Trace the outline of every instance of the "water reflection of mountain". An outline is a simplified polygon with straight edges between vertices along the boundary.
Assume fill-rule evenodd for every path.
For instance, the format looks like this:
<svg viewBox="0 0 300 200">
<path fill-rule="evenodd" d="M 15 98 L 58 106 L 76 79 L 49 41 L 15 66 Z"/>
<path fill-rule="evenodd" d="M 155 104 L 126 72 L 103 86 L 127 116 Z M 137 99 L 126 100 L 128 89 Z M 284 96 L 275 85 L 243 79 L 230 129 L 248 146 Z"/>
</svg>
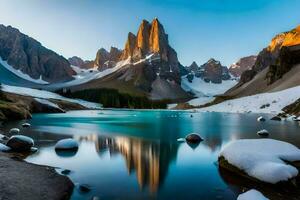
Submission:
<svg viewBox="0 0 300 200">
<path fill-rule="evenodd" d="M 90 141 L 94 141 L 97 152 L 101 154 L 106 151 L 108 151 L 112 154 L 120 153 L 124 158 L 126 162 L 126 166 L 129 174 L 135 173 L 137 177 L 139 185 L 142 189 L 148 186 L 151 193 L 155 193 L 162 184 L 168 172 L 168 169 L 171 162 L 176 159 L 178 148 L 178 143 L 163 143 L 159 141 L 154 141 L 144 140 L 137 138 L 117 137 L 113 138 L 101 137 L 96 135 L 92 135 L 85 138 L 85 139 Z"/>
</svg>

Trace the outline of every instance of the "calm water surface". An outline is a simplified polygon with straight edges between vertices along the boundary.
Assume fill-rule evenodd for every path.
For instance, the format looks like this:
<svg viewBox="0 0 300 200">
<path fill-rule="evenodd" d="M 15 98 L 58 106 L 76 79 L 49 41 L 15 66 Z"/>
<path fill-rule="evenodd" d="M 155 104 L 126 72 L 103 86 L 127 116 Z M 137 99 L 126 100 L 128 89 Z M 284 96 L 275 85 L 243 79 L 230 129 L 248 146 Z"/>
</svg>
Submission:
<svg viewBox="0 0 300 200">
<path fill-rule="evenodd" d="M 204 200 L 219 199 L 229 200 L 235 199 L 242 190 L 254 186 L 238 177 L 220 170 L 217 165 L 217 158 L 220 150 L 228 141 L 244 138 L 259 138 L 255 133 L 262 128 L 270 130 L 271 138 L 283 140 L 300 147 L 300 125 L 295 122 L 280 122 L 267 120 L 264 124 L 256 121 L 258 115 L 252 114 L 199 113 L 167 111 L 148 111 L 104 110 L 102 111 L 75 111 L 62 114 L 36 114 L 28 121 L 33 126 L 28 129 L 22 129 L 22 133 L 33 138 L 40 151 L 25 158 L 29 162 L 57 167 L 58 173 L 67 168 L 71 170 L 69 176 L 76 186 L 71 199 L 91 199 L 95 197 L 102 199 L 200 199 Z M 54 147 L 57 140 L 72 137 L 81 142 L 77 152 L 69 153 L 55 152 Z M 204 139 L 198 146 L 190 146 L 185 143 L 178 143 L 177 139 L 192 132 L 198 132 Z M 24 121 L 6 123 L 3 128 L 6 132 L 12 127 L 20 127 Z M 78 190 L 78 184 L 86 184 L 91 188 L 91 192 L 83 193 Z"/>
</svg>

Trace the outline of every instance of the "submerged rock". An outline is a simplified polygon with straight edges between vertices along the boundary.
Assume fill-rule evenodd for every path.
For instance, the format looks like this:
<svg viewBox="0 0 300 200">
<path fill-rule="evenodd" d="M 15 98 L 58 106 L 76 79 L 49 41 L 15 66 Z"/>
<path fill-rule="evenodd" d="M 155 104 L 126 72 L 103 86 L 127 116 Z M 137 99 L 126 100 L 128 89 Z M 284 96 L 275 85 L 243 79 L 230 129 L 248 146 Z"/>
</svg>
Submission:
<svg viewBox="0 0 300 200">
<path fill-rule="evenodd" d="M 79 191 L 83 193 L 86 193 L 90 191 L 91 189 L 89 185 L 85 184 L 80 184 L 78 187 Z"/>
<path fill-rule="evenodd" d="M 187 135 L 185 139 L 188 143 L 199 143 L 204 140 L 200 137 L 201 136 L 195 133 L 190 133 L 192 134 Z"/>
<path fill-rule="evenodd" d="M 22 127 L 27 128 L 31 126 L 29 123 L 24 123 L 23 122 Z"/>
<path fill-rule="evenodd" d="M 61 171 L 61 174 L 66 175 L 70 174 L 71 170 L 67 169 L 65 169 Z"/>
<path fill-rule="evenodd" d="M 14 151 L 30 151 L 33 146 L 34 146 L 34 142 L 32 138 L 22 135 L 15 135 L 11 137 L 10 138 L 6 145 L 9 147 Z"/>
<path fill-rule="evenodd" d="M 266 121 L 267 120 L 263 117 L 261 116 L 257 118 L 257 121 L 262 122 Z"/>
<path fill-rule="evenodd" d="M 265 129 L 263 129 L 259 131 L 258 130 L 257 135 L 261 136 L 265 136 L 265 137 L 269 135 L 269 132 Z"/>
<path fill-rule="evenodd" d="M 77 150 L 79 145 L 77 141 L 71 138 L 67 138 L 69 139 L 63 139 L 58 141 L 55 146 L 55 150 L 68 150 L 72 151 L 73 150 Z"/>
<path fill-rule="evenodd" d="M 13 129 L 10 129 L 9 133 L 12 134 L 19 134 L 20 130 L 21 129 L 15 128 L 11 128 Z"/>
<path fill-rule="evenodd" d="M 281 118 L 278 116 L 273 116 L 275 117 L 271 118 L 271 120 L 277 121 L 281 121 Z"/>
</svg>

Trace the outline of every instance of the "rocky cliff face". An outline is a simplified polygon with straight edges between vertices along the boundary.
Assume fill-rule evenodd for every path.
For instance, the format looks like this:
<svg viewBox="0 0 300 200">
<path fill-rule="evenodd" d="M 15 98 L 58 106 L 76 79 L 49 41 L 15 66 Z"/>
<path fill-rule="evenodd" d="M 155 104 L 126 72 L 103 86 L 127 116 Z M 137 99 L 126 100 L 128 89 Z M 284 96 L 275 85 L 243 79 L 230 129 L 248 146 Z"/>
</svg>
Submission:
<svg viewBox="0 0 300 200">
<path fill-rule="evenodd" d="M 43 46 L 37 41 L 22 33 L 18 30 L 10 26 L 0 25 L 0 57 L 10 65 L 16 69 L 20 70 L 24 73 L 29 75 L 33 79 L 41 79 L 48 82 L 59 82 L 71 80 L 74 78 L 71 76 L 76 74 L 72 69 L 68 61 L 63 57 L 48 49 Z"/>
<path fill-rule="evenodd" d="M 74 56 L 68 59 L 68 60 L 71 65 L 79 67 L 84 69 L 88 69 L 96 67 L 94 65 L 94 61 L 86 60 L 82 60 L 80 57 Z"/>
<path fill-rule="evenodd" d="M 244 71 L 246 72 L 241 75 L 241 77 L 239 85 L 241 85 L 249 81 L 259 72 L 272 65 L 276 65 L 276 63 L 278 60 L 282 47 L 287 47 L 291 46 L 298 45 L 300 44 L 300 26 L 298 26 L 298 27 L 290 31 L 285 32 L 277 35 L 272 39 L 269 45 L 265 48 L 258 54 L 257 59 L 254 65 L 251 70 Z"/>
<path fill-rule="evenodd" d="M 247 70 L 250 70 L 254 65 L 256 61 L 257 58 L 258 57 L 253 55 L 251 56 L 244 57 L 240 59 L 235 63 L 230 66 L 229 71 L 232 75 L 236 77 L 240 77 L 243 72 Z"/>
<path fill-rule="evenodd" d="M 213 83 L 221 83 L 222 81 L 222 73 L 223 71 L 222 66 L 220 62 L 213 59 L 211 59 L 206 63 L 201 66 L 204 68 L 204 79 L 207 81 L 211 81 Z"/>
<path fill-rule="evenodd" d="M 97 66 L 100 71 L 102 71 L 109 68 L 114 67 L 116 63 L 117 62 L 119 61 L 122 53 L 122 51 L 112 46 L 109 52 L 105 49 L 103 48 L 99 49 L 96 55 L 96 57 L 94 61 L 94 65 Z"/>
<path fill-rule="evenodd" d="M 164 28 L 157 18 L 150 23 L 144 19 L 140 26 L 136 37 L 133 33 L 128 33 L 128 38 L 124 49 L 120 58 L 122 60 L 128 59 L 130 57 L 132 62 L 136 62 L 147 57 L 151 55 L 156 58 L 152 60 L 152 64 L 158 68 L 154 68 L 156 73 L 160 74 L 160 76 L 173 79 L 178 83 L 180 83 L 180 74 L 179 63 L 176 52 L 169 44 L 168 40 L 168 36 L 165 32 Z"/>
</svg>

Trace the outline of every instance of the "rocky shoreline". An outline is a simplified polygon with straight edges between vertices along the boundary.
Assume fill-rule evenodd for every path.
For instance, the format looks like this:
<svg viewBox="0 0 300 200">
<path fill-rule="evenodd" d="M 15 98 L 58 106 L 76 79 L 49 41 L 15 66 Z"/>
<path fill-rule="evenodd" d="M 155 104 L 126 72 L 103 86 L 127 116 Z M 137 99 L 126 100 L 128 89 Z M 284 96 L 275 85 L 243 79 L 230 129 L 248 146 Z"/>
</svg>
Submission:
<svg viewBox="0 0 300 200">
<path fill-rule="evenodd" d="M 19 158 L 12 154 L 4 153 L 0 153 L 0 178 L 0 199 L 12 199 L 35 200 L 45 199 L 50 200 L 62 200 L 69 199 L 73 191 L 74 185 L 68 177 L 58 174 L 53 167 L 39 165 L 28 163 Z"/>
</svg>

